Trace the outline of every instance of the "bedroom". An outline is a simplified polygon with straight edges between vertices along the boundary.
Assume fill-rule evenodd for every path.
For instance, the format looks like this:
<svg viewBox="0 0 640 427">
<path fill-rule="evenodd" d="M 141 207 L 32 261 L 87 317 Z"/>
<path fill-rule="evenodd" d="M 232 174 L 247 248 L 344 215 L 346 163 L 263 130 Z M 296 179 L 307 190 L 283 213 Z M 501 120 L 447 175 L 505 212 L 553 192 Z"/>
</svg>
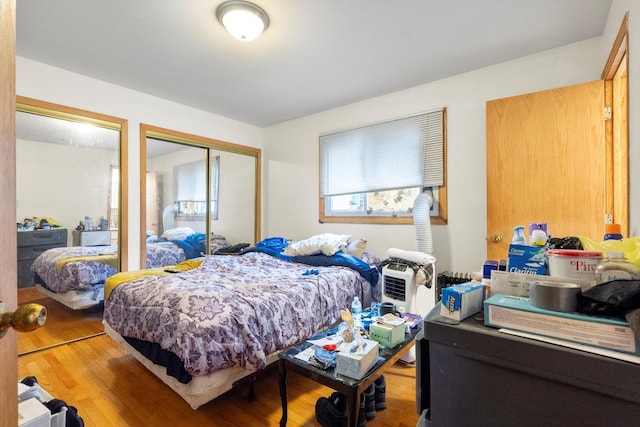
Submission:
<svg viewBox="0 0 640 427">
<path fill-rule="evenodd" d="M 152 123 L 201 135 L 207 135 L 265 149 L 263 181 L 263 235 L 285 234 L 300 238 L 329 228 L 317 223 L 317 163 L 314 155 L 318 134 L 330 129 L 371 122 L 447 104 L 449 115 L 449 145 L 448 160 L 451 166 L 448 178 L 449 192 L 449 225 L 434 227 L 434 240 L 439 243 L 435 253 L 441 270 L 466 271 L 476 269 L 484 256 L 485 246 L 484 217 L 484 179 L 471 179 L 467 174 L 454 172 L 472 170 L 483 176 L 486 167 L 480 159 L 484 159 L 484 104 L 486 100 L 597 79 L 624 12 L 637 13 L 635 2 L 614 2 L 604 36 L 483 69 L 295 120 L 263 128 L 246 124 L 92 79 L 22 57 L 17 58 L 17 94 L 128 118 L 129 122 L 129 155 L 130 159 L 129 188 L 129 264 L 133 269 L 140 264 L 140 238 L 137 161 L 138 123 Z M 389 246 L 412 247 L 414 243 L 411 226 L 382 226 L 357 224 L 333 226 L 330 230 L 369 237 L 369 250 L 383 255 Z M 638 98 L 638 82 L 630 79 L 631 118 Z M 636 211 L 639 198 L 636 188 L 631 188 L 631 209 Z M 630 125 L 631 141 L 638 138 L 638 124 L 632 121 Z M 637 34 L 637 23 L 631 18 L 629 34 Z M 632 166 L 637 158 L 637 144 L 633 144 L 631 160 Z M 637 57 L 637 46 L 631 41 L 631 56 Z M 631 233 L 638 234 L 638 224 L 632 224 Z M 530 70 L 554 70 L 548 73 Z M 293 217 L 289 214 L 293 209 L 297 214 Z M 292 182 L 291 176 L 300 178 Z"/>
</svg>

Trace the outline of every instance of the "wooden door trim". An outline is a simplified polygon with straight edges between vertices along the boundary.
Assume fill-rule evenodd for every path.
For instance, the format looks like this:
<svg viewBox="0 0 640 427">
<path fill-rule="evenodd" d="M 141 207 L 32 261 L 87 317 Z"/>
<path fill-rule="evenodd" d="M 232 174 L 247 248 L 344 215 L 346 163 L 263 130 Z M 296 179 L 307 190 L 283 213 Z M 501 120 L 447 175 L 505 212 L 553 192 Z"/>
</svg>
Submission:
<svg viewBox="0 0 640 427">
<path fill-rule="evenodd" d="M 624 17 L 606 63 L 601 76 L 602 80 L 612 80 L 623 58 L 628 52 L 628 11 Z"/>
<path fill-rule="evenodd" d="M 0 163 L 0 175 L 3 181 L 0 187 L 0 202 L 11 215 L 15 214 L 16 195 L 15 136 L 16 88 L 15 74 L 16 0 L 0 0 L 0 113 L 0 149 L 2 156 Z M 15 330 L 9 330 L 4 337 L 0 339 L 0 368 L 2 372 L 0 383 L 0 426 L 16 426 L 18 422 L 18 400 L 16 390 L 18 379 L 17 348 L 17 338 Z M 14 223 L 7 220 L 0 224 L 0 299 L 5 305 L 5 310 L 14 311 L 17 304 L 17 236 Z"/>
<path fill-rule="evenodd" d="M 628 114 L 628 65 L 628 12 L 623 19 L 602 73 L 602 78 L 605 83 L 605 105 L 610 108 L 612 114 L 610 119 L 605 122 L 605 208 L 607 215 L 604 222 L 611 222 L 620 224 L 623 236 L 628 236 L 629 230 L 629 201 Z"/>
</svg>

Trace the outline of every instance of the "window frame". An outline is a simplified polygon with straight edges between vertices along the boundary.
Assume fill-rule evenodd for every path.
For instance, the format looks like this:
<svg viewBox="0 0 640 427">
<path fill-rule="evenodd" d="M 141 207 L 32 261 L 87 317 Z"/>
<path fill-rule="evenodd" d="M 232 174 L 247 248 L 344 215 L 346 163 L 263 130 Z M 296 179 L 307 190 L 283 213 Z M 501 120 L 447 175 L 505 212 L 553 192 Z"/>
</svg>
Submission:
<svg viewBox="0 0 640 427">
<path fill-rule="evenodd" d="M 362 224 L 413 224 L 413 215 L 400 215 L 402 216 L 368 214 L 364 211 L 361 215 L 356 214 L 344 215 L 326 215 L 326 203 L 320 187 L 321 177 L 318 186 L 319 208 L 319 223 L 339 223 Z M 443 115 L 443 142 L 442 146 L 443 174 L 443 185 L 436 187 L 437 191 L 434 192 L 434 203 L 438 203 L 438 209 L 431 216 L 431 223 L 443 225 L 447 223 L 448 218 L 447 213 L 447 109 L 442 107 Z M 320 136 L 318 139 L 318 148 L 320 151 Z M 323 172 L 319 169 L 319 175 Z"/>
</svg>

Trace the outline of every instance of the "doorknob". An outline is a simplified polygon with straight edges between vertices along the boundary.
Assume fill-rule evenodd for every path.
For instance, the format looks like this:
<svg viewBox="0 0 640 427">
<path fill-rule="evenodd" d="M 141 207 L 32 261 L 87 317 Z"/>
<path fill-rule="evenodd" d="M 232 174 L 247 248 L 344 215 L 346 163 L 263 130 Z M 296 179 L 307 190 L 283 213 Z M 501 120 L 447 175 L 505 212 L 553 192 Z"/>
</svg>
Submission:
<svg viewBox="0 0 640 427">
<path fill-rule="evenodd" d="M 13 327 L 13 329 L 19 332 L 30 332 L 44 325 L 47 317 L 47 311 L 45 307 L 39 304 L 31 303 L 25 304 L 17 308 L 17 310 L 13 312 L 5 312 L 5 304 L 0 302 L 0 338 L 5 335 L 9 328 Z"/>
<path fill-rule="evenodd" d="M 491 242 L 496 243 L 500 243 L 502 241 L 502 237 L 500 235 L 494 234 L 495 235 L 491 236 Z"/>
</svg>

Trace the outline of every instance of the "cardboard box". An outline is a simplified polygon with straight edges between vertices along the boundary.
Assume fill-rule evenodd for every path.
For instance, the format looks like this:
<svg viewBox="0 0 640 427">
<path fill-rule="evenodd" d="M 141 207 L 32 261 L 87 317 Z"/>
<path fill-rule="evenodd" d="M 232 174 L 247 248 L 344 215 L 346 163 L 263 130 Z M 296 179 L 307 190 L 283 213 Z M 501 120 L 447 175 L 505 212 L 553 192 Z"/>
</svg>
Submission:
<svg viewBox="0 0 640 427">
<path fill-rule="evenodd" d="M 404 341 L 406 327 L 404 319 L 399 318 L 390 313 L 386 315 L 370 325 L 369 335 L 371 339 L 376 341 L 383 347 L 391 348 Z"/>
<path fill-rule="evenodd" d="M 355 342 L 347 344 L 339 351 L 336 357 L 336 373 L 345 376 L 356 379 L 361 379 L 378 360 L 379 350 L 378 342 L 371 340 L 364 340 L 366 344 L 364 352 L 360 351 L 352 353 L 350 350 L 352 346 Z"/>
<path fill-rule="evenodd" d="M 460 321 L 481 311 L 485 295 L 485 284 L 470 283 L 458 284 L 442 289 L 442 298 L 440 314 L 445 317 Z"/>
<path fill-rule="evenodd" d="M 583 345 L 582 350 L 587 351 L 589 347 L 595 347 L 616 352 L 629 353 L 635 355 L 640 355 L 640 342 L 635 336 L 634 331 L 627 321 L 616 318 L 548 310 L 536 307 L 532 305 L 529 298 L 497 294 L 483 302 L 485 306 L 484 325 L 499 328 L 505 328 L 530 334 L 554 338 L 560 341 L 567 341 Z"/>
</svg>

